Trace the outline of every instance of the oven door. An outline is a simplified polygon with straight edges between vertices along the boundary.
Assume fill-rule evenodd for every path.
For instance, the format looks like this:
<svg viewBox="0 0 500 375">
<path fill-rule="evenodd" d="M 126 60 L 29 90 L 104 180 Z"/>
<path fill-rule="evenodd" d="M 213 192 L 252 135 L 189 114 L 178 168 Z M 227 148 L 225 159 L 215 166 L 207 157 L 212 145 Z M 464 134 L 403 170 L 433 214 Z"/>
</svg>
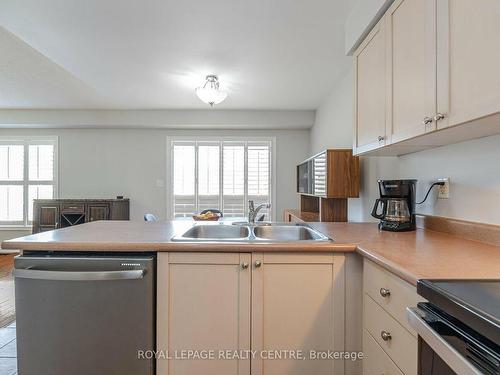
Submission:
<svg viewBox="0 0 500 375">
<path fill-rule="evenodd" d="M 421 303 L 418 308 L 407 308 L 408 321 L 418 334 L 419 338 L 419 363 L 418 375 L 481 375 L 486 374 L 499 375 L 500 355 L 497 344 L 489 342 L 482 342 L 477 335 L 471 335 L 462 327 L 457 326 L 456 322 L 451 322 L 444 316 L 436 313 Z"/>
</svg>

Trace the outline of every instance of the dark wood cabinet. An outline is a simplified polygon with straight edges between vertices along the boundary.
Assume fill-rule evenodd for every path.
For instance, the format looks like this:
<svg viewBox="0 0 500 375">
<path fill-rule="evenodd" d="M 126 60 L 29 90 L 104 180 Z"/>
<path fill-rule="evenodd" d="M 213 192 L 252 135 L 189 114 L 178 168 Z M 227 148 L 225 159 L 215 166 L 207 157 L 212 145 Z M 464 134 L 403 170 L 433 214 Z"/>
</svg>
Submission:
<svg viewBox="0 0 500 375">
<path fill-rule="evenodd" d="M 107 205 L 102 205 L 100 204 L 98 205 L 93 204 L 88 206 L 88 221 L 109 220 L 109 206 Z"/>
<path fill-rule="evenodd" d="M 52 204 L 47 204 L 39 207 L 37 214 L 39 231 L 43 231 L 52 230 L 58 228 L 59 222 L 59 206 Z"/>
<path fill-rule="evenodd" d="M 129 199 L 55 199 L 34 199 L 33 215 L 33 227 L 32 232 L 37 233 L 50 230 L 67 227 L 93 221 L 104 220 L 130 220 Z"/>
<path fill-rule="evenodd" d="M 309 219 L 314 218 L 314 221 L 327 221 L 344 222 L 348 220 L 348 198 L 354 198 L 359 197 L 360 183 L 359 158 L 352 155 L 352 150 L 346 149 L 328 149 L 306 160 L 297 166 L 297 192 L 301 195 L 300 204 L 300 211 L 306 213 L 312 213 L 317 215 L 303 215 Z M 285 213 L 285 221 L 287 217 Z"/>
<path fill-rule="evenodd" d="M 297 166 L 297 192 L 302 195 L 326 198 L 355 198 L 359 197 L 360 182 L 359 158 L 352 155 L 352 150 L 346 149 L 330 149 L 321 152 L 314 156 L 306 160 Z"/>
</svg>

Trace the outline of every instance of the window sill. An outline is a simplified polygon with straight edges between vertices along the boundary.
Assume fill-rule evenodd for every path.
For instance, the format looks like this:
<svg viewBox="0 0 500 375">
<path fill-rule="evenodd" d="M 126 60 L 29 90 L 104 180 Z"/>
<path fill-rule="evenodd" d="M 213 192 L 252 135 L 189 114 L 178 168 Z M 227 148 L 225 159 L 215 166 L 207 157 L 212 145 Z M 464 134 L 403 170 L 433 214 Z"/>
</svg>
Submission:
<svg viewBox="0 0 500 375">
<path fill-rule="evenodd" d="M 30 231 L 32 230 L 32 226 L 12 225 L 0 225 L 0 231 Z"/>
</svg>

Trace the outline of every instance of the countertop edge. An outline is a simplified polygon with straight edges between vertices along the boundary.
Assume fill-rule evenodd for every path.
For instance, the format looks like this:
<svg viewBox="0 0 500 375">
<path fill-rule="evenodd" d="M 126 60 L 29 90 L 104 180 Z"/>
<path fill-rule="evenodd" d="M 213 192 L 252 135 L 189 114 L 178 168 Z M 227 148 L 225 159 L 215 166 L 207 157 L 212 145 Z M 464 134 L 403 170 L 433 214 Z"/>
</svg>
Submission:
<svg viewBox="0 0 500 375">
<path fill-rule="evenodd" d="M 398 277 L 414 286 L 417 286 L 417 283 L 420 278 L 404 269 L 393 262 L 390 261 L 383 257 L 378 256 L 367 250 L 357 245 L 356 251 L 357 253 L 375 263 Z"/>
<path fill-rule="evenodd" d="M 31 243 L 23 242 L 8 241 L 3 243 L 2 249 L 8 249 L 26 251 L 92 251 L 110 251 L 117 252 L 121 251 L 128 252 L 140 251 L 163 252 L 169 251 L 172 252 L 244 252 L 356 252 L 356 244 L 317 243 L 313 244 L 267 243 L 252 244 L 240 243 L 193 243 L 187 242 L 183 243 L 175 242 L 155 243 L 133 242 L 124 243 L 80 242 L 35 242 Z"/>
<path fill-rule="evenodd" d="M 419 278 L 386 259 L 376 255 L 360 246 L 355 244 L 335 244 L 335 243 L 294 246 L 285 243 L 281 244 L 259 244 L 253 245 L 249 244 L 181 243 L 172 242 L 160 244 L 150 243 L 118 243 L 114 244 L 110 243 L 88 243 L 54 242 L 40 243 L 12 242 L 6 242 L 2 248 L 7 249 L 25 250 L 30 251 L 88 251 L 107 250 L 115 252 L 134 252 L 138 251 L 145 252 L 211 252 L 215 251 L 220 252 L 295 252 L 339 252 L 346 253 L 355 252 L 364 257 L 376 263 L 397 276 L 415 286 Z"/>
</svg>

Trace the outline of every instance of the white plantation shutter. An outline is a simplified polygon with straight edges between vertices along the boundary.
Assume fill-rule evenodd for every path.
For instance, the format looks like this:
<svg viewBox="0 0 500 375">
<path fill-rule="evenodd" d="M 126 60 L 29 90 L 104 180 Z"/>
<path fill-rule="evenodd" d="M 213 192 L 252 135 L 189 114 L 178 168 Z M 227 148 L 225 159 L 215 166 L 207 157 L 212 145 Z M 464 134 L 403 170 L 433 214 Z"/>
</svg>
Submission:
<svg viewBox="0 0 500 375">
<path fill-rule="evenodd" d="M 223 145 L 223 206 L 222 210 L 225 216 L 230 217 L 240 217 L 245 216 L 245 143 L 229 142 L 225 142 Z"/>
<path fill-rule="evenodd" d="M 12 140 L 0 139 L 0 225 L 29 225 L 33 218 L 33 199 L 44 198 L 53 198 L 56 193 L 56 139 L 35 139 L 21 138 Z"/>
<path fill-rule="evenodd" d="M 193 144 L 180 143 L 173 146 L 173 167 L 174 207 L 175 217 L 179 217 L 190 216 L 196 210 L 195 199 L 195 145 Z"/>
<path fill-rule="evenodd" d="M 270 164 L 270 143 L 249 143 L 248 148 L 248 199 L 253 200 L 256 205 L 263 203 L 269 202 L 271 194 L 270 189 L 270 173 L 271 169 Z M 260 212 L 266 215 L 266 219 L 270 220 L 270 213 L 268 209 L 265 209 Z"/>
<path fill-rule="evenodd" d="M 187 217 L 206 209 L 220 209 L 226 217 L 241 217 L 246 216 L 248 199 L 252 199 L 258 204 L 271 201 L 271 175 L 272 141 L 223 140 L 203 139 L 187 141 L 174 139 L 170 143 L 172 160 L 171 164 L 173 173 L 172 180 L 172 217 Z M 263 211 L 269 219 L 270 212 Z"/>
<path fill-rule="evenodd" d="M 29 181 L 40 181 L 42 180 L 49 181 L 53 180 L 54 170 L 53 166 L 54 160 L 54 145 L 29 145 Z"/>
<path fill-rule="evenodd" d="M 314 165 L 314 194 L 318 196 L 326 196 L 326 152 L 318 156 L 313 159 Z"/>
<path fill-rule="evenodd" d="M 24 145 L 20 144 L 14 145 L 0 145 L 0 180 L 9 181 L 22 181 L 24 173 Z"/>
<path fill-rule="evenodd" d="M 23 186 L 15 185 L 8 186 L 4 185 L 0 185 L 0 221 L 5 223 L 10 222 L 13 224 L 17 223 L 22 224 L 23 220 L 23 201 L 24 203 L 23 194 Z"/>
<path fill-rule="evenodd" d="M 220 192 L 219 188 L 220 182 L 219 168 L 220 160 L 220 146 L 218 143 L 200 142 L 198 145 L 198 199 L 197 212 L 200 212 L 206 209 L 211 209 L 218 208 L 220 204 Z"/>
</svg>

